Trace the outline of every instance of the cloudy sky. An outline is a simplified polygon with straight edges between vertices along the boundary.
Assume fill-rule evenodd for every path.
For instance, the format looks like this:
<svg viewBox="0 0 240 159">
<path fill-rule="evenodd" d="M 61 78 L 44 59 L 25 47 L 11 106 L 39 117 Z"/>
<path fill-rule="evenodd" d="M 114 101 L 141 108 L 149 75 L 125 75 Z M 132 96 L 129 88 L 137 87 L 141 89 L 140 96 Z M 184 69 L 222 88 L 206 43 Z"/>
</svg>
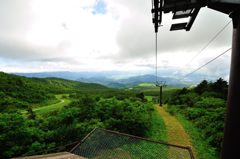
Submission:
<svg viewBox="0 0 240 159">
<path fill-rule="evenodd" d="M 11 72 L 30 72 L 53 71 L 110 71 L 114 70 L 123 71 L 138 71 L 142 72 L 153 71 L 155 61 L 154 44 L 155 36 L 151 16 L 151 0 L 20 0 L 0 0 L 0 71 Z M 191 60 L 213 36 L 229 22 L 230 18 L 226 15 L 204 7 L 200 12 L 190 32 L 182 31 L 169 32 L 169 28 L 173 22 L 171 13 L 163 16 L 163 25 L 159 30 L 158 36 L 159 40 L 158 60 L 160 75 L 162 70 L 170 70 L 172 74 L 184 74 L 190 72 L 218 55 L 227 49 L 231 47 L 232 24 L 230 24 L 217 38 L 209 47 L 192 61 Z M 227 77 L 229 72 L 230 52 L 223 56 L 200 71 L 204 72 L 209 76 L 220 76 Z"/>
</svg>

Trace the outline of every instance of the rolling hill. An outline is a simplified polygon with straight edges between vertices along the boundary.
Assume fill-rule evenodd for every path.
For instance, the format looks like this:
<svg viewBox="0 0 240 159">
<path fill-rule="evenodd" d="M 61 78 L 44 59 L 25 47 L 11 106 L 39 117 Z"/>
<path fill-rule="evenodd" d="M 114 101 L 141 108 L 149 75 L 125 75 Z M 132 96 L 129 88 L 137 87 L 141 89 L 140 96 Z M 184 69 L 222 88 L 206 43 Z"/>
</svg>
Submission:
<svg viewBox="0 0 240 159">
<path fill-rule="evenodd" d="M 30 78 L 9 74 L 0 71 L 0 111 L 8 107 L 12 107 L 25 108 L 29 106 L 29 104 L 37 104 L 45 102 L 51 100 L 55 100 L 55 94 L 60 94 L 76 92 L 83 93 L 105 91 L 110 89 L 99 84 L 89 83 L 85 83 L 63 79 L 57 78 Z"/>
<path fill-rule="evenodd" d="M 78 81 L 88 83 L 97 83 L 108 87 L 117 88 L 121 88 L 132 87 L 137 86 L 142 83 L 155 83 L 156 76 L 150 74 L 142 75 L 134 75 L 134 73 L 131 77 L 129 74 L 123 75 L 123 73 L 115 72 L 64 72 L 44 72 L 40 73 L 17 73 L 15 74 L 20 75 L 28 77 L 36 77 L 40 78 L 53 77 L 61 78 Z M 171 87 L 183 87 L 192 85 L 195 82 L 186 82 L 186 81 L 171 77 L 158 77 L 159 82 L 160 81 L 166 81 L 167 85 Z"/>
</svg>

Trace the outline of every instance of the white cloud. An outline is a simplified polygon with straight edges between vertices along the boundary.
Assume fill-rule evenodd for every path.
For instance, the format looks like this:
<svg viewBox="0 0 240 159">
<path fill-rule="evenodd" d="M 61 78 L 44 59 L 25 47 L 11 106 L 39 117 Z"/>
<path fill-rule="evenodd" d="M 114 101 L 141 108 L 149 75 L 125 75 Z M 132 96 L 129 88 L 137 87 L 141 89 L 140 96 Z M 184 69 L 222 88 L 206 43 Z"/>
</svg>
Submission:
<svg viewBox="0 0 240 159">
<path fill-rule="evenodd" d="M 15 65 L 16 71 L 25 70 L 93 70 L 136 70 L 147 69 L 151 70 L 155 64 L 154 55 L 154 30 L 151 17 L 151 2 L 143 0 L 104 0 L 106 7 L 106 12 L 103 14 L 93 14 L 96 5 L 99 0 L 22 0 L 20 3 L 13 0 L 1 0 L 0 5 L 0 58 L 3 61 L 7 59 L 9 64 L 4 63 L 0 63 L 1 70 L 6 71 L 13 71 Z M 230 26 L 198 57 L 190 64 L 186 66 L 188 62 L 229 20 L 228 16 L 205 8 L 200 11 L 200 12 L 190 32 L 181 31 L 173 32 L 168 31 L 172 22 L 171 14 L 163 15 L 163 27 L 159 28 L 159 55 L 158 62 L 160 68 L 177 68 L 186 73 L 191 67 L 193 69 L 202 64 L 202 59 L 214 57 L 222 48 L 230 46 L 231 40 L 231 28 Z"/>
</svg>

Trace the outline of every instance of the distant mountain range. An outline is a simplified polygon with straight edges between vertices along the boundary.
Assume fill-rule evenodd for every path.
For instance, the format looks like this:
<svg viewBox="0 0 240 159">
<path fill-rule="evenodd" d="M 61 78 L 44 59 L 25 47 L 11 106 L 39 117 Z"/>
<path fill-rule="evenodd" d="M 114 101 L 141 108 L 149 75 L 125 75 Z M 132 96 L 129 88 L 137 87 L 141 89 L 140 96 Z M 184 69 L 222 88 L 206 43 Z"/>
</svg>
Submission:
<svg viewBox="0 0 240 159">
<path fill-rule="evenodd" d="M 130 74 L 124 76 L 124 73 L 120 72 L 43 72 L 39 73 L 14 73 L 14 74 L 27 77 L 36 77 L 40 78 L 53 77 L 61 78 L 65 79 L 78 81 L 88 83 L 95 83 L 104 85 L 109 87 L 120 88 L 133 87 L 143 83 L 151 83 L 155 84 L 156 82 L 156 76 L 148 74 L 144 75 L 137 75 L 133 76 L 129 75 Z M 195 84 L 195 82 L 192 82 L 186 81 L 171 77 L 158 77 L 158 81 L 165 81 L 168 86 L 173 87 L 180 87 L 189 86 Z"/>
</svg>

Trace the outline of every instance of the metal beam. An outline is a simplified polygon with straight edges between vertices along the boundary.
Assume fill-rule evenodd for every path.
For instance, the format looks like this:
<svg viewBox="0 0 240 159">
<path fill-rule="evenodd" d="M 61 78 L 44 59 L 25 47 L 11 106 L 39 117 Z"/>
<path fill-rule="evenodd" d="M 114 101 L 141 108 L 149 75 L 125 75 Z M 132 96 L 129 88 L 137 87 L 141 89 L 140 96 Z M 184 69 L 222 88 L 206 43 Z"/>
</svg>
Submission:
<svg viewBox="0 0 240 159">
<path fill-rule="evenodd" d="M 173 24 L 170 29 L 170 31 L 181 30 L 186 29 L 187 23 L 176 23 L 178 24 Z"/>
<path fill-rule="evenodd" d="M 208 0 L 164 0 L 164 4 L 163 9 L 164 13 L 167 13 L 172 11 L 176 12 L 177 11 L 181 11 L 194 8 L 200 8 L 206 6 L 208 4 Z"/>
<path fill-rule="evenodd" d="M 192 15 L 191 16 L 190 20 L 187 25 L 186 27 L 186 31 L 189 31 L 191 28 L 196 18 L 198 13 L 199 13 L 200 9 L 201 8 L 195 8 Z"/>
<path fill-rule="evenodd" d="M 227 108 L 227 113 L 225 121 L 225 125 L 224 136 L 223 146 L 221 154 L 221 159 L 232 159 L 237 157 L 238 159 L 239 154 L 240 132 L 240 11 L 235 11 L 231 16 L 233 20 L 233 36 L 231 64 L 231 69 L 230 73 L 228 97 Z"/>
</svg>

